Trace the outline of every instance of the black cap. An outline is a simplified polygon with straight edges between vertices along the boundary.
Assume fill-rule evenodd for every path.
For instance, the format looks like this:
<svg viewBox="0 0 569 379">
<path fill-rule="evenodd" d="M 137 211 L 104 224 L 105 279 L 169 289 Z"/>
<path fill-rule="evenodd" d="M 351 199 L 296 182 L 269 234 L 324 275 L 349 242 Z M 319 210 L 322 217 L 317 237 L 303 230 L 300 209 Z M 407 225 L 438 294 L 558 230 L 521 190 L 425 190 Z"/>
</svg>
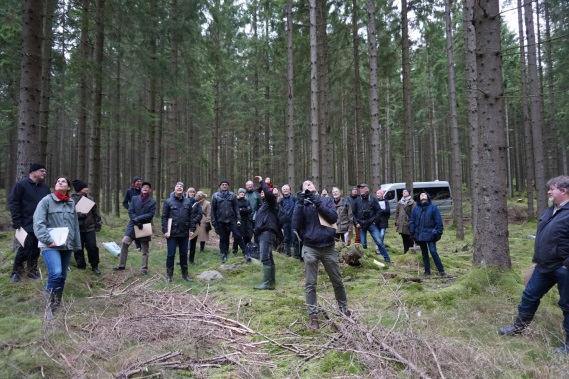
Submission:
<svg viewBox="0 0 569 379">
<path fill-rule="evenodd" d="M 72 184 L 76 193 L 80 192 L 83 189 L 89 186 L 88 185 L 88 184 L 78 179 L 76 179 L 72 181 Z"/>
<path fill-rule="evenodd" d="M 46 169 L 46 167 L 44 165 L 36 163 L 32 163 L 30 166 L 29 173 L 42 169 Z"/>
<path fill-rule="evenodd" d="M 150 187 L 151 189 L 152 187 L 152 186 L 150 182 L 144 181 L 141 186 L 142 187 L 146 185 Z"/>
<path fill-rule="evenodd" d="M 220 186 L 221 184 L 226 183 L 229 187 L 230 183 L 229 180 L 225 179 L 222 179 L 219 183 Z"/>
<path fill-rule="evenodd" d="M 363 188 L 365 187 L 369 188 L 369 185 L 365 183 L 362 183 L 356 186 L 359 188 Z"/>
</svg>

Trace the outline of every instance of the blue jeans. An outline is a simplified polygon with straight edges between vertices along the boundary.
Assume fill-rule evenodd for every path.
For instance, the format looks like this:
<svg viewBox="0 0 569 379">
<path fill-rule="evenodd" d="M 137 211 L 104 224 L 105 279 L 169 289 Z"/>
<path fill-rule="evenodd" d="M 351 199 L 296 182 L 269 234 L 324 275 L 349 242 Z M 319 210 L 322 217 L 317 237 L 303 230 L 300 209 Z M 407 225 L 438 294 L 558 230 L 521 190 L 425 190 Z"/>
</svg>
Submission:
<svg viewBox="0 0 569 379">
<path fill-rule="evenodd" d="M 378 248 L 379 252 L 384 258 L 385 262 L 391 262 L 388 252 L 383 243 L 385 233 L 385 229 L 381 229 L 377 227 L 377 225 L 373 224 L 366 228 L 360 228 L 360 240 L 362 245 L 364 249 L 367 249 L 367 232 L 369 231 L 372 237 Z"/>
<path fill-rule="evenodd" d="M 189 237 L 188 236 L 184 237 L 171 237 L 167 239 L 167 255 L 166 266 L 167 270 L 173 270 L 176 252 L 176 248 L 179 247 L 179 252 L 180 266 L 182 269 L 182 271 L 187 271 L 188 263 L 188 243 Z"/>
<path fill-rule="evenodd" d="M 424 266 L 425 274 L 429 274 L 431 273 L 429 253 L 430 252 L 436 267 L 439 273 L 444 273 L 444 268 L 441 260 L 438 254 L 436 246 L 436 242 L 430 241 L 432 242 L 425 242 L 417 241 L 421 249 Z"/>
<path fill-rule="evenodd" d="M 522 296 L 521 302 L 518 308 L 518 312 L 519 318 L 525 322 L 530 322 L 533 318 L 539 306 L 541 298 L 556 284 L 560 295 L 560 299 L 558 303 L 563 313 L 564 317 L 563 325 L 566 335 L 569 335 L 569 270 L 563 266 L 554 271 L 543 273 L 536 267 L 530 279 L 527 284 Z"/>
<path fill-rule="evenodd" d="M 68 250 L 64 250 L 46 249 L 41 252 L 48 274 L 48 278 L 46 288 L 49 292 L 56 290 L 63 291 L 64 287 L 72 251 Z"/>
<path fill-rule="evenodd" d="M 274 266 L 274 261 L 272 251 L 274 243 L 276 238 L 274 233 L 271 231 L 263 231 L 259 236 L 259 245 L 260 259 L 264 267 L 265 266 Z"/>
</svg>

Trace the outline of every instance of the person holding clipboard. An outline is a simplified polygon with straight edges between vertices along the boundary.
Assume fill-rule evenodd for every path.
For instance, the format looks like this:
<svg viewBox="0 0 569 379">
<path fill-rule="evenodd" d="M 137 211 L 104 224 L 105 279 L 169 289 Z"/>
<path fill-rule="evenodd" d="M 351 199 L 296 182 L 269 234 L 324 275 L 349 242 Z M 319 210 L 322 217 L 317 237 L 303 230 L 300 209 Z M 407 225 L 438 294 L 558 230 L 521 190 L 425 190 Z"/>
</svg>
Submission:
<svg viewBox="0 0 569 379">
<path fill-rule="evenodd" d="M 129 247 L 135 239 L 141 242 L 142 261 L 141 274 L 148 274 L 149 245 L 152 234 L 152 229 L 151 222 L 155 214 L 156 208 L 156 201 L 151 197 L 152 188 L 150 182 L 143 182 L 141 188 L 141 194 L 132 198 L 128 211 L 130 220 L 126 228 L 125 235 L 122 241 L 119 266 L 112 269 L 117 271 L 121 271 L 125 270 Z"/>
<path fill-rule="evenodd" d="M 67 273 L 72 252 L 81 248 L 80 229 L 74 201 L 70 196 L 71 185 L 68 179 L 64 177 L 58 177 L 54 187 L 54 192 L 44 197 L 38 204 L 33 216 L 33 229 L 38 241 L 38 246 L 47 269 L 48 276 L 46 289 L 49 299 L 46 315 L 46 319 L 52 319 L 54 311 L 60 306 Z"/>
<path fill-rule="evenodd" d="M 89 263 L 94 274 L 100 275 L 99 264 L 99 251 L 96 239 L 96 233 L 101 230 L 102 222 L 96 204 L 90 195 L 87 183 L 77 179 L 72 181 L 75 192 L 72 196 L 78 216 L 81 236 L 81 249 L 74 252 L 75 261 L 78 269 L 85 269 L 86 265 L 84 251 L 86 247 Z"/>
</svg>

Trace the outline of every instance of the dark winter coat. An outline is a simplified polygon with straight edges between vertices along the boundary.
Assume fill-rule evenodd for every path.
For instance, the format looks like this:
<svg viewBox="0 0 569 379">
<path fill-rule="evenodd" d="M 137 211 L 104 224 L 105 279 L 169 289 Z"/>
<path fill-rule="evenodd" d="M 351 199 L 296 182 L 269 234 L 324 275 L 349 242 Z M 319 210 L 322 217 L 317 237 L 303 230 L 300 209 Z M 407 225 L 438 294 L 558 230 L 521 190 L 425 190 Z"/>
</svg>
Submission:
<svg viewBox="0 0 569 379">
<path fill-rule="evenodd" d="M 351 209 L 348 198 L 340 198 L 337 203 L 334 199 L 334 203 L 338 217 L 337 224 L 338 230 L 337 228 L 337 233 L 344 233 L 348 232 L 353 222 L 352 210 Z"/>
<path fill-rule="evenodd" d="M 260 188 L 264 193 L 264 200 L 262 200 L 261 205 L 257 211 L 255 221 L 254 233 L 257 236 L 266 231 L 270 231 L 274 233 L 279 241 L 282 239 L 282 233 L 279 221 L 277 216 L 278 214 L 278 207 L 277 200 L 271 189 L 268 186 L 264 181 L 260 183 Z"/>
<path fill-rule="evenodd" d="M 281 224 L 290 224 L 292 221 L 292 217 L 296 203 L 296 198 L 291 195 L 287 196 L 283 196 L 278 204 L 279 208 L 279 220 Z"/>
<path fill-rule="evenodd" d="M 361 228 L 366 229 L 375 222 L 377 216 L 380 210 L 379 205 L 376 199 L 370 196 L 364 198 L 361 196 L 354 200 L 353 205 L 352 211 L 355 225 L 359 224 Z"/>
<path fill-rule="evenodd" d="M 253 212 L 249 202 L 246 197 L 242 198 L 237 199 L 241 221 L 241 225 L 239 229 L 241 230 L 242 236 L 247 238 L 252 235 L 253 227 Z"/>
<path fill-rule="evenodd" d="M 178 198 L 173 194 L 164 202 L 161 220 L 162 227 L 162 231 L 164 234 L 168 232 L 168 221 L 171 217 L 172 223 L 170 233 L 170 237 L 187 237 L 190 231 L 195 231 L 202 217 L 202 213 L 201 206 L 192 198 L 182 197 Z"/>
<path fill-rule="evenodd" d="M 9 195 L 8 203 L 11 214 L 13 228 L 17 229 L 21 227 L 28 233 L 33 233 L 33 216 L 37 206 L 41 199 L 50 194 L 49 188 L 44 183 L 34 183 L 30 178 L 25 178 L 16 183 Z"/>
<path fill-rule="evenodd" d="M 417 242 L 435 242 L 439 240 L 443 233 L 443 228 L 444 228 L 440 212 L 437 206 L 431 203 L 429 198 L 428 202 L 424 204 L 417 202 L 416 206 L 413 208 L 409 222 L 409 227 L 411 234 Z"/>
<path fill-rule="evenodd" d="M 133 239 L 135 238 L 134 228 L 136 224 L 141 224 L 150 223 L 155 215 L 156 207 L 156 202 L 154 198 L 150 197 L 143 201 L 142 196 L 136 196 L 132 198 L 128 212 L 130 220 L 126 228 L 125 235 Z M 152 237 L 144 237 L 139 240 L 145 241 L 149 241 Z"/>
<path fill-rule="evenodd" d="M 537 264 L 537 269 L 543 272 L 549 272 L 554 271 L 563 265 L 569 269 L 569 202 L 568 202 L 553 215 L 553 207 L 547 208 L 541 215 L 537 228 L 534 251 L 533 262 Z"/>
<path fill-rule="evenodd" d="M 331 197 L 321 197 L 317 194 L 313 194 L 310 203 L 299 199 L 295 208 L 292 221 L 292 230 L 297 232 L 301 239 L 304 245 L 314 248 L 328 247 L 333 246 L 335 241 L 336 229 L 321 225 L 319 215 L 330 224 L 336 223 L 338 218 L 333 200 Z"/>
<path fill-rule="evenodd" d="M 237 198 L 233 192 L 226 191 L 215 192 L 212 198 L 211 207 L 212 205 L 211 220 L 212 225 L 216 228 L 219 223 L 232 223 L 240 220 L 240 213 Z"/>
<path fill-rule="evenodd" d="M 130 206 L 133 197 L 138 196 L 139 196 L 141 192 L 140 188 L 131 187 L 126 191 L 124 200 L 123 201 L 123 207 L 128 210 Z"/>
<path fill-rule="evenodd" d="M 375 219 L 375 223 L 377 227 L 381 229 L 385 229 L 388 228 L 388 221 L 391 213 L 390 210 L 389 202 L 385 200 L 377 200 L 379 210 Z M 382 208 L 382 204 L 383 206 L 385 208 Z"/>
<path fill-rule="evenodd" d="M 99 214 L 97 204 L 95 204 L 90 211 L 86 214 L 77 212 L 79 223 L 80 231 L 84 233 L 85 232 L 91 232 L 93 231 L 98 232 L 101 230 L 102 222 L 101 218 Z M 76 205 L 78 203 L 83 195 L 76 193 L 71 195 Z M 86 195 L 90 200 L 94 201 L 93 197 Z"/>
</svg>

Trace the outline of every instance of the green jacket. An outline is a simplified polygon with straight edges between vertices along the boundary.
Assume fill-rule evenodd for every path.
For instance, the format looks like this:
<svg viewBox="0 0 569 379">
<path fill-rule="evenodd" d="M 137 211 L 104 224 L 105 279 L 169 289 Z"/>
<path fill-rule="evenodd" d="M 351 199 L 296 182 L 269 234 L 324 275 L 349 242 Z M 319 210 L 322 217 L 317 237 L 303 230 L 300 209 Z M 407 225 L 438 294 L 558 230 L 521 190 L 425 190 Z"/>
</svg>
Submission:
<svg viewBox="0 0 569 379">
<path fill-rule="evenodd" d="M 62 246 L 58 246 L 50 249 L 61 250 L 73 250 L 71 251 L 81 250 L 81 243 L 78 217 L 75 208 L 75 204 L 73 200 L 61 201 L 53 194 L 49 194 L 42 199 L 38 204 L 33 216 L 33 224 L 34 232 L 38 240 L 46 245 L 53 243 L 51 236 L 49 235 L 48 228 L 65 227 L 69 228 L 69 232 L 66 243 Z M 45 246 L 42 250 L 46 250 Z"/>
</svg>

